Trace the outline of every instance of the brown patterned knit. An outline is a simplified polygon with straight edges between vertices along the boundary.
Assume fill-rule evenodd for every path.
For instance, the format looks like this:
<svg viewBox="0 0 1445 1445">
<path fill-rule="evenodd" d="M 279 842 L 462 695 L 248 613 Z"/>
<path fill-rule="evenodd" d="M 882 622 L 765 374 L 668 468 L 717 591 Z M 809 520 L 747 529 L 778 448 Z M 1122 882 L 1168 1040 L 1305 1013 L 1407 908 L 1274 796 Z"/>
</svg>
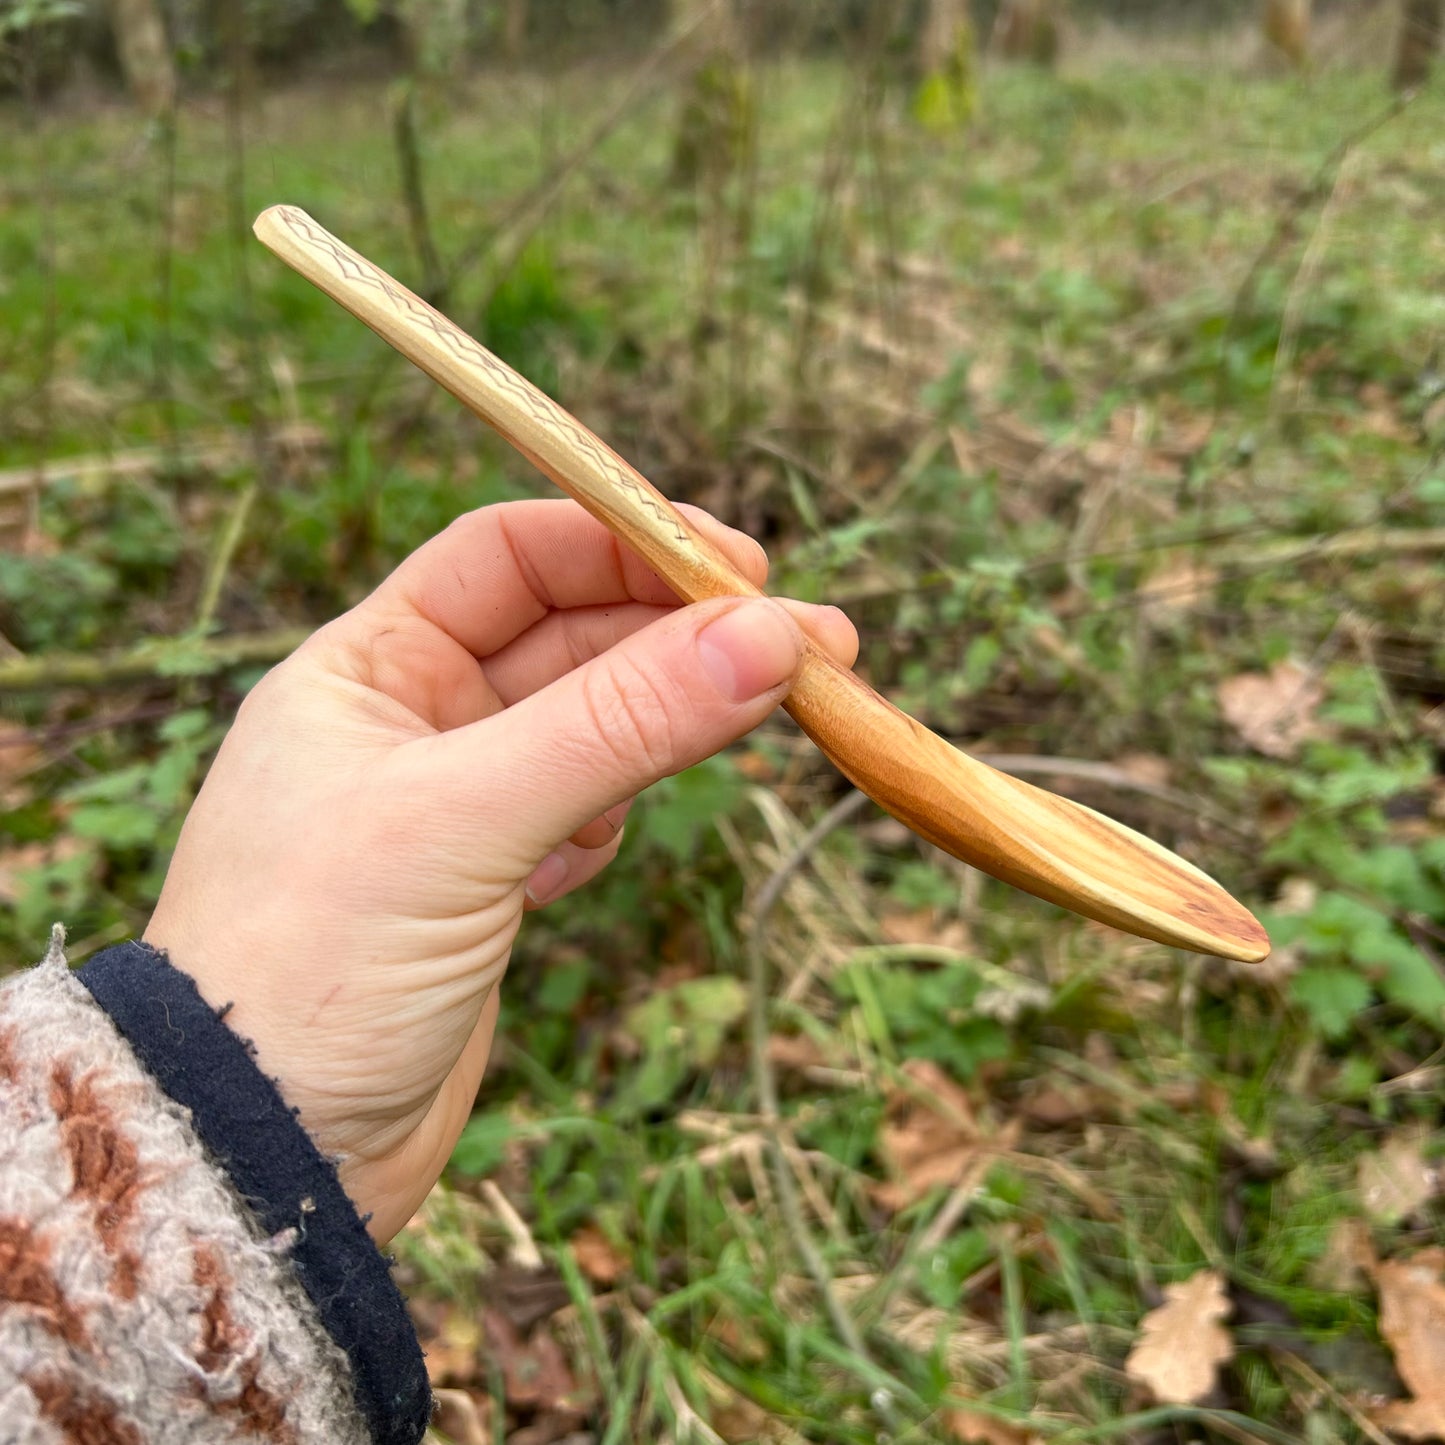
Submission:
<svg viewBox="0 0 1445 1445">
<path fill-rule="evenodd" d="M 85 988 L 70 975 L 57 942 L 43 964 L 0 985 L 0 1442 L 8 1445 L 188 1445 L 246 1441 L 246 1445 L 362 1444 L 370 1437 L 352 1403 L 349 1363 L 324 1330 L 286 1263 L 287 1238 L 262 1239 L 251 1213 L 208 1159 L 183 1109 L 161 1092 Z"/>
</svg>

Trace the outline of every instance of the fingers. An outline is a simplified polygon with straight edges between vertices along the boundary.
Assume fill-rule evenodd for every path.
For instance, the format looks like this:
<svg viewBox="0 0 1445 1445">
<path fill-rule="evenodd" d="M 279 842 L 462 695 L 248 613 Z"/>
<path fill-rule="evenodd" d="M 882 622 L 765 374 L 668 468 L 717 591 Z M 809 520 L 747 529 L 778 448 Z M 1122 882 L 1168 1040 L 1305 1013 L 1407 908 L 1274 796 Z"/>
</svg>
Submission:
<svg viewBox="0 0 1445 1445">
<path fill-rule="evenodd" d="M 476 657 L 488 657 L 554 609 L 638 602 L 660 605 L 675 604 L 678 598 L 654 572 L 575 502 L 567 500 L 529 500 L 490 506 L 467 514 L 410 556 L 359 610 L 376 615 L 416 614 L 436 626 Z M 747 581 L 759 587 L 766 578 L 767 560 L 761 545 L 695 507 L 681 507 L 691 526 L 724 553 Z"/>
<path fill-rule="evenodd" d="M 776 600 L 718 600 L 678 609 L 491 718 L 423 741 L 433 807 L 463 835 L 483 831 L 489 847 L 513 846 L 524 877 L 559 843 L 614 806 L 662 778 L 701 761 L 754 728 L 785 695 L 801 663 L 803 638 L 794 618 Z"/>
<path fill-rule="evenodd" d="M 620 834 L 633 800 L 629 798 L 601 815 L 573 833 L 568 841 L 582 849 L 591 850 L 601 848 L 613 842 Z"/>
<path fill-rule="evenodd" d="M 580 847 L 569 841 L 550 853 L 532 873 L 526 886 L 526 908 L 532 910 L 557 900 L 593 879 L 618 855 L 623 835 L 620 829 L 604 845 L 597 847 Z"/>
<path fill-rule="evenodd" d="M 511 705 L 547 685 L 666 615 L 672 609 L 636 603 L 610 607 L 581 608 L 551 613 L 485 661 L 485 677 L 504 705 Z M 858 653 L 858 637 L 852 623 L 836 608 L 778 599 L 808 636 L 842 666 L 851 666 Z"/>
</svg>

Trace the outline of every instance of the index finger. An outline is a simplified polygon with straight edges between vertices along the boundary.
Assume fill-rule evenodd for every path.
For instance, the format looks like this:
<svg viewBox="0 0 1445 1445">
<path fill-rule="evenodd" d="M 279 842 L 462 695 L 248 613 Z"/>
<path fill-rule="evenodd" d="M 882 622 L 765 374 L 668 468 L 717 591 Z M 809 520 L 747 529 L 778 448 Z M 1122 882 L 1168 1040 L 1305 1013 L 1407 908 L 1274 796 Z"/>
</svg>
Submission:
<svg viewBox="0 0 1445 1445">
<path fill-rule="evenodd" d="M 637 601 L 659 605 L 680 601 L 653 570 L 576 503 L 569 500 L 538 499 L 495 504 L 464 515 L 406 559 L 362 607 L 416 615 L 435 625 L 479 659 L 497 651 L 553 610 Z M 761 587 L 769 569 L 766 555 L 759 543 L 694 506 L 681 506 L 691 525 L 722 551 L 746 579 Z"/>
</svg>

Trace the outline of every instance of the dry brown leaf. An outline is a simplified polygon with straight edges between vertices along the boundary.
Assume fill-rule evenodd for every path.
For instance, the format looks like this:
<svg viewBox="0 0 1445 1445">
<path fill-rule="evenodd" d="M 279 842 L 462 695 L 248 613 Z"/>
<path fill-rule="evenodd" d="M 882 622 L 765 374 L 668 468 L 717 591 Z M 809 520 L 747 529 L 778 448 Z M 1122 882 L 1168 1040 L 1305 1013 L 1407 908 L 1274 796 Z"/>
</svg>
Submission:
<svg viewBox="0 0 1445 1445">
<path fill-rule="evenodd" d="M 1375 1269 L 1376 1261 L 1369 1225 L 1361 1218 L 1345 1217 L 1336 1221 L 1327 1237 L 1325 1249 L 1309 1269 L 1309 1281 L 1317 1288 L 1340 1294 L 1358 1293 L 1366 1289 Z"/>
<path fill-rule="evenodd" d="M 824 1065 L 827 1061 L 819 1044 L 808 1034 L 786 1035 L 773 1034 L 768 1041 L 768 1058 L 775 1067 L 798 1072 Z"/>
<path fill-rule="evenodd" d="M 914 911 L 895 909 L 886 911 L 878 920 L 880 933 L 887 942 L 905 944 L 934 944 L 939 942 L 940 925 L 936 911 L 930 907 Z"/>
<path fill-rule="evenodd" d="M 19 795 L 15 787 L 18 782 L 45 765 L 47 760 L 44 751 L 33 739 L 28 729 L 0 717 L 0 800 L 13 802 Z"/>
<path fill-rule="evenodd" d="M 484 1333 L 491 1358 L 503 1371 L 508 1406 L 580 1415 L 577 1399 L 577 1383 L 559 1344 L 545 1328 L 539 1328 L 525 1338 L 508 1317 L 499 1310 L 489 1308 L 483 1312 Z"/>
<path fill-rule="evenodd" d="M 435 1386 L 450 1383 L 469 1384 L 478 1376 L 482 1338 L 482 1325 L 471 1313 L 449 1306 L 436 1324 L 435 1332 L 425 1338 L 425 1364 L 429 1380 Z"/>
<path fill-rule="evenodd" d="M 1445 1440 L 1445 1278 L 1445 1248 L 1424 1249 L 1407 1258 L 1380 1262 L 1374 1270 L 1379 1299 L 1379 1329 L 1394 1354 L 1397 1372 L 1414 1399 L 1387 1403 L 1375 1413 L 1378 1424 L 1413 1441 Z"/>
<path fill-rule="evenodd" d="M 1038 1436 L 1006 1421 L 970 1409 L 953 1409 L 945 1417 L 945 1429 L 950 1437 L 966 1445 L 1036 1445 Z"/>
<path fill-rule="evenodd" d="M 1070 1082 L 1058 1083 L 1047 1082 L 1036 1086 L 1023 1097 L 1020 1104 L 1021 1113 L 1028 1122 L 1043 1128 L 1058 1128 L 1101 1117 L 1112 1117 L 1112 1101 L 1103 1091 Z"/>
<path fill-rule="evenodd" d="M 1324 688 L 1308 669 L 1290 659 L 1276 664 L 1269 673 L 1243 673 L 1219 682 L 1216 691 L 1221 713 L 1247 744 L 1266 756 L 1283 759 L 1295 756 L 1304 741 L 1320 735 L 1321 728 L 1314 714 L 1324 698 Z"/>
<path fill-rule="evenodd" d="M 727 1398 L 714 1405 L 710 1413 L 710 1423 L 720 1437 L 730 1445 L 743 1445 L 760 1440 L 771 1416 L 755 1402 L 736 1392 L 729 1391 Z"/>
<path fill-rule="evenodd" d="M 732 1313 L 719 1311 L 709 1322 L 705 1331 L 708 1337 L 716 1342 L 735 1360 L 742 1364 L 755 1365 L 768 1358 L 771 1350 L 751 1322 Z"/>
<path fill-rule="evenodd" d="M 1168 629 L 1212 599 L 1220 574 L 1217 570 L 1186 556 L 1171 560 L 1148 577 L 1138 590 L 1140 613 L 1146 622 L 1157 629 Z"/>
<path fill-rule="evenodd" d="M 1173 767 L 1168 759 L 1160 755 L 1134 752 L 1124 754 L 1114 760 L 1114 766 L 1128 778 L 1151 787 L 1168 787 L 1172 779 Z"/>
<path fill-rule="evenodd" d="M 935 1062 L 913 1058 L 902 1067 L 912 1087 L 897 1086 L 889 1092 L 885 1121 L 880 1132 L 880 1150 L 892 1179 L 875 1187 L 875 1197 L 887 1208 L 898 1211 L 917 1201 L 938 1185 L 952 1185 L 988 1145 L 980 1136 L 969 1097 Z"/>
<path fill-rule="evenodd" d="M 1147 1385 L 1160 1403 L 1196 1404 L 1215 1387 L 1218 1367 L 1234 1355 L 1234 1341 L 1220 1322 L 1232 1311 L 1220 1273 L 1204 1269 L 1187 1280 L 1165 1287 L 1166 1303 L 1143 1316 L 1140 1337 L 1124 1365 L 1129 1377 Z"/>
<path fill-rule="evenodd" d="M 570 1242 L 579 1267 L 592 1282 L 610 1287 L 630 1269 L 630 1260 L 594 1223 L 586 1223 L 575 1233 Z"/>
<path fill-rule="evenodd" d="M 1360 1156 L 1357 1167 L 1357 1189 L 1361 1204 L 1368 1218 L 1377 1224 L 1394 1225 L 1412 1216 L 1441 1191 L 1440 1169 L 1422 1158 L 1422 1147 L 1426 1136 L 1413 1132 L 1392 1137 L 1376 1152 Z"/>
</svg>

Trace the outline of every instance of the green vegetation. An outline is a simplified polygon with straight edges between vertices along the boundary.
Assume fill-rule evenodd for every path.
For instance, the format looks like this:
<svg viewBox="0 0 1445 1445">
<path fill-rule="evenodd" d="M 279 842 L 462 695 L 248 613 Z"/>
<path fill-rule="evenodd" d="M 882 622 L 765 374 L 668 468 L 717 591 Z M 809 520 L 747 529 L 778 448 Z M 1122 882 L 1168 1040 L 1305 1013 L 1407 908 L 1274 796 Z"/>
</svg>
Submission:
<svg viewBox="0 0 1445 1445">
<path fill-rule="evenodd" d="M 446 1184 L 396 1246 L 439 1379 L 485 1399 L 482 1420 L 528 1439 L 903 1441 L 1358 1441 L 1369 1395 L 1400 1396 L 1368 1277 L 1339 1259 L 1351 1220 L 1381 1258 L 1445 1239 L 1431 1190 L 1385 1209 L 1358 1182 L 1384 1147 L 1437 1168 L 1445 1017 L 1445 285 L 1445 95 L 1437 86 L 1391 117 L 1378 75 L 1268 79 L 1143 63 L 1057 76 L 983 69 L 971 129 L 920 123 L 908 87 L 821 60 L 759 66 L 750 80 L 757 154 L 681 195 L 668 185 L 674 96 L 643 88 L 599 141 L 583 145 L 631 81 L 594 69 L 548 80 L 480 73 L 423 128 L 427 202 L 454 316 L 588 420 L 677 500 L 696 500 L 767 540 L 776 590 L 844 604 L 864 633 L 863 671 L 935 728 L 1144 829 L 1211 871 L 1265 916 L 1278 949 L 1262 969 L 1228 967 L 1115 935 L 980 878 L 863 810 L 819 840 L 765 917 L 758 896 L 843 785 L 783 721 L 640 804 L 611 876 L 527 922 L 508 978 L 498 1058 Z M 362 328 L 249 240 L 249 217 L 272 201 L 295 202 L 403 278 L 417 274 L 379 86 L 330 82 L 268 93 L 231 129 L 219 99 L 184 110 L 173 137 L 116 113 L 0 113 L 0 861 L 0 959 L 32 961 L 58 916 L 83 955 L 144 925 L 181 819 L 231 710 L 289 638 L 347 606 L 457 511 L 546 486 Z M 1144 1313 L 1205 1266 L 1229 1283 L 1235 1355 L 1197 1405 L 1159 1405 L 1121 1369 Z M 208 649 L 242 634 L 262 639 L 239 661 Z M 542 1275 L 523 1280 L 518 1245 L 541 1248 Z"/>
</svg>

